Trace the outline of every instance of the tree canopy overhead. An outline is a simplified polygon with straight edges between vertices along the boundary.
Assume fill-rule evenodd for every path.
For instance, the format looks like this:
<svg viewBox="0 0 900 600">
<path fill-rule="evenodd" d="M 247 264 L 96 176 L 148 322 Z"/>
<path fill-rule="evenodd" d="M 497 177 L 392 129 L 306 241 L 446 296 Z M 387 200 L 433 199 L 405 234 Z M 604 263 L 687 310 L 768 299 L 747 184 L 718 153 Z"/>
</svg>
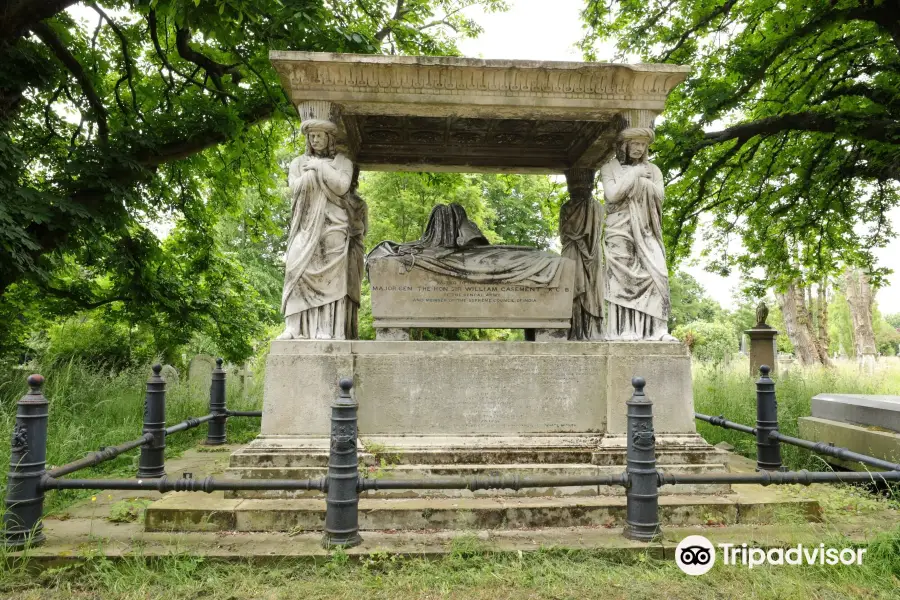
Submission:
<svg viewBox="0 0 900 600">
<path fill-rule="evenodd" d="M 658 162 L 668 181 L 665 227 L 670 255 L 676 259 L 689 255 L 702 213 L 712 217 L 706 252 L 712 268 L 721 272 L 737 267 L 748 274 L 762 266 L 771 280 L 790 280 L 802 273 L 814 281 L 838 270 L 841 261 L 872 268 L 874 260 L 870 249 L 883 245 L 894 233 L 885 213 L 900 202 L 900 0 L 589 0 L 583 16 L 589 32 L 582 42 L 586 57 L 593 59 L 597 40 L 614 39 L 621 54 L 636 54 L 646 61 L 693 65 L 691 77 L 671 94 L 655 147 Z M 743 241 L 743 252 L 734 253 L 734 239 Z"/>
<path fill-rule="evenodd" d="M 95 0 L 4 0 L 0 10 L 0 316 L 21 314 L 23 298 L 32 295 L 57 299 L 59 313 L 123 302 L 133 322 L 150 319 L 171 328 L 195 329 L 211 318 L 213 328 L 248 325 L 259 308 L 240 264 L 216 240 L 214 229 L 222 213 L 238 213 L 246 205 L 240 201 L 248 185 L 264 197 L 274 197 L 282 176 L 274 155 L 291 133 L 294 112 L 267 57 L 270 49 L 368 53 L 454 54 L 456 37 L 476 34 L 479 28 L 460 11 L 475 4 L 489 10 L 504 9 L 503 0 Z M 165 244 L 151 229 L 161 222 L 175 229 Z M 2 347 L 9 319 L 0 319 L 0 343 Z"/>
</svg>

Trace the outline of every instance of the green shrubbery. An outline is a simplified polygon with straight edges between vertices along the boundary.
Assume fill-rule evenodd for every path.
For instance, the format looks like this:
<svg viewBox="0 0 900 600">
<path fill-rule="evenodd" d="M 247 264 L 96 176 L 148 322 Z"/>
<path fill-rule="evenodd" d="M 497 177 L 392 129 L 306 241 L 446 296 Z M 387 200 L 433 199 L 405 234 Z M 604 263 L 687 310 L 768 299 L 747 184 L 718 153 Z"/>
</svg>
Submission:
<svg viewBox="0 0 900 600">
<path fill-rule="evenodd" d="M 686 325 L 679 326 L 674 330 L 673 335 L 686 344 L 695 358 L 703 362 L 718 364 L 725 362 L 738 350 L 737 339 L 733 327 L 717 322 L 697 321 Z"/>
</svg>

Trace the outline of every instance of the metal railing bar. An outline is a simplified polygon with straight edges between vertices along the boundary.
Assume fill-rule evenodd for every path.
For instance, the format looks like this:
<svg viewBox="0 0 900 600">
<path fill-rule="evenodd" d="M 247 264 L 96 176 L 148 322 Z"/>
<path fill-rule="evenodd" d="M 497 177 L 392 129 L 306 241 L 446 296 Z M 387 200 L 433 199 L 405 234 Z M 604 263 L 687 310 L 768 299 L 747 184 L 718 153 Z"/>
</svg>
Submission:
<svg viewBox="0 0 900 600">
<path fill-rule="evenodd" d="M 395 480 L 385 479 L 360 479 L 358 487 L 359 491 L 372 490 L 435 489 L 466 489 L 470 490 L 491 489 L 507 489 L 516 490 L 528 488 L 596 486 L 627 486 L 628 482 L 626 472 L 596 476 L 558 476 L 536 477 L 500 476 L 428 478 Z"/>
<path fill-rule="evenodd" d="M 148 433 L 136 439 L 116 446 L 106 447 L 83 458 L 66 464 L 47 471 L 47 475 L 52 478 L 60 477 L 110 460 L 124 453 L 149 443 L 153 440 L 153 434 Z"/>
<path fill-rule="evenodd" d="M 763 485 L 794 484 L 808 485 L 814 483 L 830 483 L 841 482 L 854 483 L 880 480 L 889 481 L 900 481 L 900 471 L 896 470 L 883 472 L 811 472 L 803 470 L 799 471 L 762 471 L 755 473 L 689 474 L 668 473 L 663 471 L 658 472 L 660 485 L 685 484 L 759 484 Z"/>
<path fill-rule="evenodd" d="M 839 447 L 823 442 L 814 442 L 782 434 L 776 430 L 770 433 L 769 437 L 780 442 L 804 448 L 820 454 L 823 454 L 845 460 L 858 462 L 889 471 L 900 471 L 900 463 L 895 463 L 867 455 L 857 453 L 843 447 Z"/>
<path fill-rule="evenodd" d="M 44 490 L 77 489 L 120 490 L 154 490 L 162 492 L 179 491 L 213 492 L 223 490 L 310 490 L 327 491 L 327 478 L 299 480 L 268 479 L 264 480 L 226 480 L 209 477 L 201 479 L 187 478 L 170 479 L 165 476 L 159 478 L 127 480 L 109 479 L 59 479 L 47 476 L 41 480 L 40 487 Z"/>
<path fill-rule="evenodd" d="M 726 420 L 723 415 L 717 416 L 711 416 L 699 413 L 694 413 L 695 419 L 707 422 L 713 425 L 727 429 L 731 429 L 752 435 L 756 435 L 757 431 L 756 429 L 745 425 Z"/>
<path fill-rule="evenodd" d="M 201 417 L 193 417 L 165 429 L 166 435 L 169 435 L 196 427 L 215 418 L 215 414 L 211 413 Z"/>
<path fill-rule="evenodd" d="M 262 417 L 262 411 L 240 411 L 226 410 L 226 415 L 229 417 Z"/>
<path fill-rule="evenodd" d="M 851 451 L 847 448 L 834 446 L 824 442 L 814 442 L 786 435 L 776 431 L 771 431 L 768 437 L 779 442 L 797 446 L 821 454 L 853 462 L 857 462 L 888 471 L 900 471 L 900 463 L 895 463 L 867 455 Z M 756 436 L 756 429 L 726 420 L 722 415 L 718 417 L 695 413 L 695 418 L 723 428 L 735 430 Z"/>
</svg>

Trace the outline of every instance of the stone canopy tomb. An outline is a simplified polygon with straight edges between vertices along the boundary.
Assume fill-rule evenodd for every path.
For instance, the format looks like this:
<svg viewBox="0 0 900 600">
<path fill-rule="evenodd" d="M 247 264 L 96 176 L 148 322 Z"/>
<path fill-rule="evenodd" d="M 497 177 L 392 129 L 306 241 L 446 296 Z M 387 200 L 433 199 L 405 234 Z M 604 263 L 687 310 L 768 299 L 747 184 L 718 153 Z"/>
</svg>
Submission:
<svg viewBox="0 0 900 600">
<path fill-rule="evenodd" d="M 339 377 L 354 377 L 362 444 L 390 448 L 410 476 L 434 473 L 437 463 L 472 474 L 473 470 L 541 472 L 545 465 L 563 463 L 580 473 L 624 465 L 626 407 L 632 375 L 646 377 L 656 413 L 658 457 L 673 469 L 722 470 L 720 455 L 695 433 L 689 353 L 667 331 L 669 295 L 661 228 L 663 177 L 647 156 L 655 117 L 662 112 L 667 94 L 687 76 L 688 68 L 674 65 L 487 60 L 447 57 L 371 56 L 277 51 L 270 57 L 300 117 L 308 148 L 291 164 L 289 177 L 293 214 L 287 253 L 284 297 L 285 331 L 272 345 L 267 364 L 261 437 L 232 457 L 232 474 L 247 477 L 281 476 L 309 477 L 326 468 L 330 409 Z M 570 197 L 560 214 L 561 256 L 529 248 L 490 245 L 458 205 L 436 207 L 420 240 L 365 240 L 367 209 L 356 190 L 360 170 L 546 173 L 565 175 Z M 526 328 L 530 342 L 408 342 L 408 327 Z M 360 285 L 367 273 L 370 281 L 377 340 L 356 340 Z M 594 198 L 599 173 L 605 203 Z M 365 260 L 363 247 L 374 248 Z"/>
</svg>

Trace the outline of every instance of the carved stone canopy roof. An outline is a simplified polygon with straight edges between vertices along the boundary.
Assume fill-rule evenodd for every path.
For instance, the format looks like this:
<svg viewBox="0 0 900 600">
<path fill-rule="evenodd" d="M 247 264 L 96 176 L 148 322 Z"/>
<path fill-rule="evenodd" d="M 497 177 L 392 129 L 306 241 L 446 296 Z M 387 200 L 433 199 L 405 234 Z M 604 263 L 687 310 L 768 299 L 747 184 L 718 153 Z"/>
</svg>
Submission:
<svg viewBox="0 0 900 600">
<path fill-rule="evenodd" d="M 610 156 L 617 133 L 626 126 L 651 126 L 654 117 L 662 111 L 668 92 L 685 79 L 690 68 L 677 65 L 467 59 L 452 57 L 394 56 L 272 51 L 270 57 L 288 93 L 303 117 L 315 114 L 315 106 L 329 111 L 341 128 L 344 146 L 363 170 L 555 173 L 574 167 L 594 168 Z"/>
</svg>

